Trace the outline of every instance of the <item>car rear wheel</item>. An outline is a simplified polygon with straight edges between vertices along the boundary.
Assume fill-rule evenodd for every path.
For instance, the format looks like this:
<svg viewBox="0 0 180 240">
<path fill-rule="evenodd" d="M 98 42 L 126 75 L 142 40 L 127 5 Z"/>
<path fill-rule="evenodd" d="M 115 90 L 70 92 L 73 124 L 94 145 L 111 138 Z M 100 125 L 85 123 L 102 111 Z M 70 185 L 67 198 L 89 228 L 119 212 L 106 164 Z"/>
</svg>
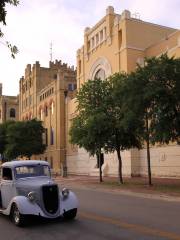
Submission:
<svg viewBox="0 0 180 240">
<path fill-rule="evenodd" d="M 14 203 L 11 210 L 11 216 L 12 220 L 16 226 L 24 226 L 26 222 L 25 216 L 19 212 L 19 210 L 16 204 Z"/>
<path fill-rule="evenodd" d="M 72 220 L 76 217 L 77 213 L 77 208 L 75 208 L 70 210 L 66 212 L 65 211 L 63 215 L 65 220 Z"/>
</svg>

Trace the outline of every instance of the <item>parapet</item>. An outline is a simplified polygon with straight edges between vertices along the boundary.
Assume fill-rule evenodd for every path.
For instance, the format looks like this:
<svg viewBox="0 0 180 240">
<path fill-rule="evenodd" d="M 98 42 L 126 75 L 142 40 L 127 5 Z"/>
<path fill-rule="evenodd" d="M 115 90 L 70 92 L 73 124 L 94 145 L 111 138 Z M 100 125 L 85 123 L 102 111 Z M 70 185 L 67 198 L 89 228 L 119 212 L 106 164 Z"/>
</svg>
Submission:
<svg viewBox="0 0 180 240">
<path fill-rule="evenodd" d="M 114 14 L 114 7 L 112 6 L 108 6 L 106 10 L 106 15 L 110 14 Z"/>
<path fill-rule="evenodd" d="M 31 72 L 31 64 L 27 64 L 25 71 L 25 75 L 29 75 Z"/>
<path fill-rule="evenodd" d="M 129 10 L 125 10 L 122 12 L 121 19 L 130 19 L 131 17 L 131 12 Z"/>
</svg>

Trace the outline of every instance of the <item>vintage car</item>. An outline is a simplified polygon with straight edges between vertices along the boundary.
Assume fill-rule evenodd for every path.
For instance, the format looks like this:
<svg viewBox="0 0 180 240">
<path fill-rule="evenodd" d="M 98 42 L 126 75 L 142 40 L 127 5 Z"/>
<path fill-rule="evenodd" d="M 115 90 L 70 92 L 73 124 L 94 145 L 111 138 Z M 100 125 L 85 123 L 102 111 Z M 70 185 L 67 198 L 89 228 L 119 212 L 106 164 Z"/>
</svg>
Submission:
<svg viewBox="0 0 180 240">
<path fill-rule="evenodd" d="M 0 197 L 0 213 L 11 216 L 11 217 L 16 226 L 23 226 L 27 221 L 29 215 L 34 215 L 39 216 L 50 219 L 62 217 L 66 219 L 73 219 L 76 217 L 78 202 L 76 195 L 71 191 L 65 188 L 61 190 L 59 189 L 57 184 L 52 180 L 51 176 L 50 167 L 48 162 L 39 160 L 27 160 L 25 161 L 13 161 L 2 164 L 1 172 Z"/>
</svg>

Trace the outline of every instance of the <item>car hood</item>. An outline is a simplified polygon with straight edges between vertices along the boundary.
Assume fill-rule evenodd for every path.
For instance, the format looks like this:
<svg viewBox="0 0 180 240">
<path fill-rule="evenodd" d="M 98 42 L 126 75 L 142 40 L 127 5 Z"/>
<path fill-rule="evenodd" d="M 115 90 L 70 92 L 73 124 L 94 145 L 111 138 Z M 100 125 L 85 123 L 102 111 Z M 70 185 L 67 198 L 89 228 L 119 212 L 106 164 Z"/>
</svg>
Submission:
<svg viewBox="0 0 180 240">
<path fill-rule="evenodd" d="M 20 195 L 27 195 L 28 192 L 33 191 L 38 192 L 43 185 L 50 185 L 55 184 L 53 180 L 49 178 L 45 177 L 39 178 L 41 177 L 32 177 L 34 178 L 30 177 L 32 178 L 27 178 L 19 179 L 17 180 L 16 185 L 17 191 L 18 191 Z"/>
</svg>

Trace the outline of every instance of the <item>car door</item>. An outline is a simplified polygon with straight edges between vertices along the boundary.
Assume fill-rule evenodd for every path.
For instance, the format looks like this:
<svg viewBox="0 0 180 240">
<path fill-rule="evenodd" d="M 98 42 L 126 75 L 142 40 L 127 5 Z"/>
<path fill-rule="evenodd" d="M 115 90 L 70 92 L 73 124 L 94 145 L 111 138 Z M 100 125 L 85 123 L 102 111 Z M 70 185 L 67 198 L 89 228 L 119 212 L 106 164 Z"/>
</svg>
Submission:
<svg viewBox="0 0 180 240">
<path fill-rule="evenodd" d="M 3 167 L 5 168 L 2 168 L 2 173 L 1 190 L 2 206 L 2 208 L 7 208 L 11 200 L 15 195 L 15 185 L 13 179 L 12 169 L 7 167 Z"/>
</svg>

